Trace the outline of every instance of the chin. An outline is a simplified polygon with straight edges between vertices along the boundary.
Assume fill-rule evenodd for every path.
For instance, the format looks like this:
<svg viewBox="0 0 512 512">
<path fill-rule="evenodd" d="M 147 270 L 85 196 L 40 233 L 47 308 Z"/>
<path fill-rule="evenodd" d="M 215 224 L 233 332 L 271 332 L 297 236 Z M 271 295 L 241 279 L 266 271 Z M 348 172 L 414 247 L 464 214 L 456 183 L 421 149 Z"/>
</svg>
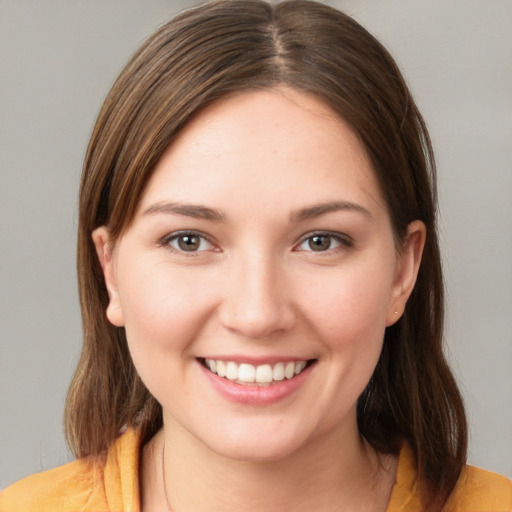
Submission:
<svg viewBox="0 0 512 512">
<path fill-rule="evenodd" d="M 261 424 L 255 428 L 233 430 L 233 429 L 221 429 L 221 435 L 209 440 L 202 439 L 206 446 L 212 451 L 221 456 L 234 460 L 257 463 L 267 463 L 274 462 L 288 458 L 304 449 L 309 443 L 307 433 L 295 431 L 281 422 L 271 428 L 265 428 Z"/>
<path fill-rule="evenodd" d="M 271 463 L 286 459 L 294 454 L 298 451 L 298 447 L 289 444 L 285 446 L 281 445 L 264 443 L 253 443 L 253 445 L 244 444 L 244 445 L 227 446 L 219 447 L 217 454 L 230 459 L 243 462 L 258 463 Z"/>
</svg>

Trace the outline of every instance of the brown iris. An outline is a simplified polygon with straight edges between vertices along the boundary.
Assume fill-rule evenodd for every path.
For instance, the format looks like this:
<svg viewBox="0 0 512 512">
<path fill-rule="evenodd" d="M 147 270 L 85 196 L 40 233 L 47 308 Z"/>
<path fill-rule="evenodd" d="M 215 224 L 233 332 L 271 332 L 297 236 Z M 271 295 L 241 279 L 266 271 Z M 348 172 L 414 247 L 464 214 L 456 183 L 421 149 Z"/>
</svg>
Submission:
<svg viewBox="0 0 512 512">
<path fill-rule="evenodd" d="M 178 238 L 178 245 L 180 249 L 187 252 L 191 252 L 195 251 L 199 248 L 201 240 L 199 236 L 193 235 L 183 235 Z"/>
<path fill-rule="evenodd" d="M 331 244 L 331 240 L 330 236 L 320 235 L 315 235 L 310 238 L 308 242 L 309 247 L 313 251 L 324 251 L 329 249 Z"/>
</svg>

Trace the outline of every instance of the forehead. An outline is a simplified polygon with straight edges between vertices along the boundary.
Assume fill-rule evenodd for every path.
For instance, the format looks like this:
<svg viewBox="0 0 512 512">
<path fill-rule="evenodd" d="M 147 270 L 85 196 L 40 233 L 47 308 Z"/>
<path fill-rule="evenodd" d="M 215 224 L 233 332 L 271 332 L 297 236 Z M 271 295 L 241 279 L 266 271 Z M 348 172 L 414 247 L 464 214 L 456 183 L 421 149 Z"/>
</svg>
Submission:
<svg viewBox="0 0 512 512">
<path fill-rule="evenodd" d="M 199 113 L 185 128 L 167 149 L 154 170 L 141 200 L 139 211 L 159 201 L 194 201 L 205 205 L 218 201 L 214 206 L 224 209 L 238 203 L 251 207 L 264 204 L 287 207 L 294 203 L 345 199 L 356 200 L 382 207 L 383 201 L 370 160 L 362 144 L 349 125 L 315 96 L 288 89 L 244 92 L 215 103 Z"/>
</svg>

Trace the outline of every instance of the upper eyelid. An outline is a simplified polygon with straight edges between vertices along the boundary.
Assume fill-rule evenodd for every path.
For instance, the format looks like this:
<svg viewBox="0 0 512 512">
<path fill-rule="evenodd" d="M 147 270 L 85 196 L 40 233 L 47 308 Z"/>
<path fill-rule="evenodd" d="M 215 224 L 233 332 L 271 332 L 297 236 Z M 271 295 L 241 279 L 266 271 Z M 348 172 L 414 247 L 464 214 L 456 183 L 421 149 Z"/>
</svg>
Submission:
<svg viewBox="0 0 512 512">
<path fill-rule="evenodd" d="M 315 236 L 329 236 L 333 238 L 339 239 L 341 241 L 346 243 L 353 244 L 354 242 L 352 237 L 344 233 L 330 231 L 322 230 L 314 231 L 307 233 L 300 238 L 296 245 L 298 245 L 302 243 L 308 239 Z"/>
<path fill-rule="evenodd" d="M 160 239 L 163 241 L 167 241 L 171 240 L 180 236 L 191 235 L 198 236 L 203 238 L 209 241 L 212 241 L 212 238 L 208 235 L 200 231 L 187 229 L 183 229 L 185 230 L 180 230 L 171 232 L 167 234 Z"/>
<path fill-rule="evenodd" d="M 210 236 L 200 231 L 194 230 L 188 230 L 184 230 L 174 231 L 168 234 L 161 238 L 159 243 L 163 245 L 168 245 L 170 241 L 179 237 L 188 235 L 197 236 L 202 238 L 215 247 L 219 249 L 219 244 L 215 242 L 215 240 Z"/>
<path fill-rule="evenodd" d="M 341 252 L 353 249 L 354 245 L 354 239 L 348 235 L 339 232 L 319 231 L 314 231 L 316 232 L 309 233 L 303 236 L 292 248 L 292 252 L 305 253 L 309 256 L 322 257 L 327 257 L 336 255 Z M 314 236 L 325 236 L 335 240 L 338 244 L 334 247 L 329 247 L 327 250 L 315 251 L 311 249 L 305 249 L 300 247 Z"/>
</svg>

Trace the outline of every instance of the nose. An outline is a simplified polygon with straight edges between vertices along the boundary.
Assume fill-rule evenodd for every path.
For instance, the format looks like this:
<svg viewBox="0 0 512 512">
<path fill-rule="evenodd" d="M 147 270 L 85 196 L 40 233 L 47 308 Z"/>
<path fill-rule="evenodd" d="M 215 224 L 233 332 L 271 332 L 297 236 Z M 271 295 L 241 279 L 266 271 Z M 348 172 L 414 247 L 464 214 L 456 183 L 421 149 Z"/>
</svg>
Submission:
<svg viewBox="0 0 512 512">
<path fill-rule="evenodd" d="M 238 262 L 233 261 L 230 270 L 225 277 L 224 295 L 220 309 L 220 319 L 225 328 L 249 339 L 262 339 L 267 338 L 279 331 L 285 331 L 291 329 L 295 323 L 295 313 L 287 285 L 287 277 L 280 265 L 271 258 L 253 254 L 247 258 L 240 258 Z"/>
</svg>

